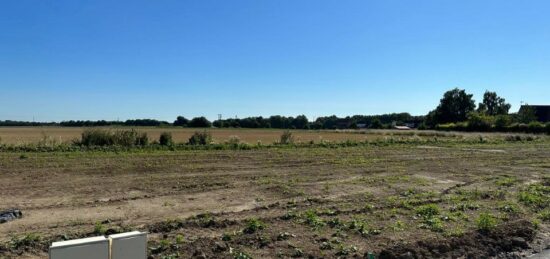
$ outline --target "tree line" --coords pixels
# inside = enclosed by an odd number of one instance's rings
[[[152,119],[136,119],[123,121],[89,120],[74,120],[58,122],[34,122],[5,120],[0,122],[0,126],[55,126],[78,127],[113,126],[168,126],[198,128],[207,128],[211,127],[224,128],[264,128],[287,129],[346,129],[369,128],[375,129],[390,128],[396,125],[406,125],[423,129],[470,131],[502,131],[525,132],[549,132],[550,126],[536,121],[535,112],[527,107],[519,112],[510,114],[511,105],[502,97],[495,92],[488,91],[484,93],[482,102],[476,104],[472,94],[468,94],[464,89],[454,88],[444,93],[437,107],[424,116],[414,116],[406,112],[377,115],[359,115],[340,117],[335,115],[319,117],[311,121],[304,115],[299,115],[295,117],[276,115],[268,117],[259,116],[255,117],[220,119],[212,122],[203,116],[189,119],[179,115],[175,121],[171,122]]]
[[[93,120],[74,120],[58,122],[38,122],[16,121],[7,120],[5,121],[0,121],[0,126],[48,126],[81,127],[116,126],[174,126],[179,127],[202,128],[216,127],[219,128],[263,128],[286,129],[344,129],[367,128],[389,128],[394,124],[412,123],[418,125],[424,121],[424,116],[413,116],[408,113],[391,113],[393,114],[373,115],[357,115],[344,117],[330,116],[318,117],[314,121],[310,121],[305,115],[299,115],[295,117],[276,115],[268,117],[257,116],[259,117],[233,118],[217,120],[212,122],[203,116],[189,119],[179,115],[174,122],[163,121],[152,119],[138,119],[122,121]]]
[[[498,96],[496,92],[488,91],[484,93],[482,102],[478,103],[477,108],[472,94],[468,94],[464,89],[455,88],[444,93],[438,106],[433,110],[428,113],[422,126],[426,128],[431,128],[439,130],[472,131],[496,131],[511,132],[550,133],[550,123],[545,124],[538,122],[534,110],[528,106],[516,113],[509,113],[511,106],[503,97]]]

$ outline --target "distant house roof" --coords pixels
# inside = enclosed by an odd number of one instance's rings
[[[411,128],[406,126],[394,126],[395,129],[402,130],[411,130]]]
[[[520,107],[520,111],[527,108],[528,107],[534,110],[535,116],[536,116],[538,121],[543,122],[549,122],[550,120],[550,105],[523,105]]]

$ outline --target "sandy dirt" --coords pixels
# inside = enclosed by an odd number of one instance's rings
[[[20,208],[24,214],[23,218],[0,225],[0,242],[9,243],[16,237],[35,232],[44,240],[57,240],[64,235],[78,237],[94,235],[95,223],[104,222],[106,228],[121,229],[137,229],[150,232],[150,252],[152,256],[178,255],[182,258],[195,256],[218,257],[232,257],[237,250],[257,258],[302,255],[334,257],[339,254],[362,255],[368,252],[380,252],[403,243],[433,238],[442,240],[460,232],[476,231],[476,219],[480,212],[492,212],[502,226],[518,220],[536,219],[536,213],[517,201],[517,191],[550,175],[550,145],[544,143],[478,146],[448,146],[435,148],[401,145],[381,147],[266,149],[243,151],[182,151],[27,153],[0,153],[0,208]],[[443,222],[442,232],[420,227],[423,221],[416,215],[416,207],[432,203],[440,206],[441,214],[457,218]],[[5,256],[44,257],[44,244],[33,250],[11,249]],[[251,234],[242,233],[251,218],[259,219],[267,226]],[[518,205],[522,212],[514,215],[499,211],[499,205],[508,201]],[[475,203],[478,208],[457,213],[453,208],[464,202]],[[516,179],[511,186],[498,186],[495,181],[511,175]],[[467,201],[460,201],[459,196],[470,197],[459,191],[473,191],[483,192]],[[350,226],[355,221],[366,223],[361,232]],[[158,250],[162,240],[174,244]],[[223,233],[233,236],[230,241],[222,240]],[[193,217],[206,214],[209,220]],[[183,235],[183,241],[175,241],[177,235]]]

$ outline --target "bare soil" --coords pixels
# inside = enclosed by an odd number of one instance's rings
[[[19,208],[25,217],[0,225],[0,257],[15,258],[45,258],[51,241],[136,229],[149,232],[149,255],[154,258],[169,256],[173,258],[233,258],[246,255],[256,258],[299,257],[362,257],[371,253],[381,257],[492,257],[525,256],[535,241],[547,245],[548,225],[539,215],[541,210],[519,200],[517,195],[533,184],[545,185],[550,174],[550,142],[536,141],[529,143],[467,144],[422,146],[414,145],[364,146],[340,148],[281,148],[246,150],[92,152],[0,153],[0,209]],[[479,231],[477,221],[481,213],[488,213],[494,218],[496,226],[488,231]],[[438,209],[436,216],[427,219],[418,212],[426,204],[434,204]],[[40,238],[25,239],[31,232]]]

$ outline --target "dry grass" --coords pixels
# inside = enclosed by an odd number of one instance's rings
[[[368,130],[291,130],[296,142],[306,142],[313,141],[317,143],[321,141],[340,142],[349,140],[354,141],[374,140],[382,138],[394,137],[403,138],[433,138],[476,139],[482,136],[485,138],[499,138],[503,139],[506,135],[511,135],[504,133],[469,133],[447,132],[424,131]],[[58,143],[69,142],[75,139],[79,139],[82,132],[85,128],[59,127],[0,127],[0,138],[2,143],[15,145],[22,144],[36,143],[47,138]],[[214,129],[207,129],[211,132],[214,142],[219,143],[225,142],[233,138],[237,137],[243,142],[250,144],[255,144],[259,142],[265,144],[269,144],[279,141],[281,134],[286,130],[278,129]],[[133,127],[133,128],[147,133],[151,140],[157,140],[162,132],[171,132],[175,142],[186,142],[193,133],[197,131],[201,131],[206,129],[178,128],[171,127],[167,128],[149,127]],[[103,127],[103,129],[129,129],[129,127]],[[547,136],[541,135],[536,138],[547,138]]]

